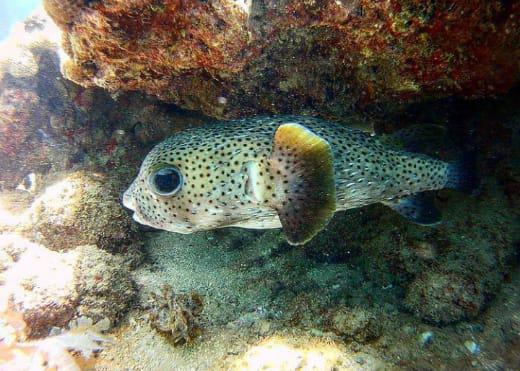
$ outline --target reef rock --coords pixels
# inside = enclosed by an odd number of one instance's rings
[[[427,272],[414,280],[408,289],[405,300],[405,306],[416,315],[426,321],[436,324],[450,324],[465,319],[473,318],[479,314],[484,306],[485,302],[485,296],[479,282],[473,282],[469,279],[452,274],[446,274],[435,272]]]
[[[23,182],[25,178],[66,170],[78,165],[121,171],[134,162],[138,163],[148,149],[135,146],[134,139],[140,144],[158,140],[187,125],[200,123],[205,119],[200,115],[193,115],[160,103],[154,98],[137,93],[119,94],[112,97],[104,90],[97,88],[84,88],[64,78],[60,71],[60,31],[44,11],[40,10],[23,22],[17,24],[8,38],[0,44],[0,159],[0,189],[12,190]],[[33,188],[33,183],[25,188]]]
[[[348,339],[352,339],[362,343],[364,343],[374,339],[380,336],[382,328],[380,319],[373,310],[356,307],[351,309],[345,308],[340,308],[334,312],[330,320],[332,329],[335,333]]]
[[[233,117],[262,112],[303,112],[340,117],[356,108],[374,108],[422,98],[454,95],[466,97],[492,96],[506,91],[519,80],[520,32],[517,24],[520,3],[495,0],[458,2],[406,0],[399,1],[341,0],[308,1],[292,0],[241,1],[233,0],[190,1],[168,0],[106,1],[44,0],[45,8],[64,32],[63,47],[69,58],[61,65],[65,76],[83,86],[99,86],[112,91],[141,90],[182,107],[201,111],[213,117]]]
[[[117,185],[117,181],[102,174],[90,173],[78,171],[60,177],[43,191],[35,200],[29,210],[28,225],[24,227],[29,235],[33,235],[47,246],[55,250],[67,250],[80,245],[95,244],[105,249],[113,251],[119,249],[122,243],[128,242],[131,236],[131,219],[120,205]]]
[[[22,314],[28,328],[28,334],[31,338],[46,336],[53,327],[64,328],[74,317],[85,316],[96,320],[107,319],[113,324],[123,315],[130,304],[135,292],[130,278],[129,267],[122,256],[114,256],[94,246],[83,246],[67,252],[56,252],[14,234],[0,234],[0,254],[2,258],[2,266],[0,286],[0,304]]]
[[[4,274],[4,281],[5,287],[1,287],[2,291],[10,296],[9,300],[16,311],[22,313],[29,327],[29,336],[45,336],[53,326],[62,327],[66,325],[74,315],[75,303],[78,298],[73,278],[75,265],[77,257],[75,253],[62,254],[48,250],[44,247],[14,235],[0,235],[0,249],[13,257],[13,262]]]
[[[120,319],[125,313],[135,295],[135,289],[130,277],[129,266],[125,262],[125,258],[121,255],[113,255],[106,252],[93,245],[82,246],[75,250],[78,254],[79,259],[75,271],[76,288],[79,296],[78,304],[76,310],[79,315],[88,317],[97,320],[101,320],[106,317],[113,323]]]
[[[103,102],[110,103],[109,95],[98,89],[85,89],[63,78],[59,69],[59,45],[60,33],[58,29],[45,13],[41,11],[28,18],[25,22],[16,24],[9,38],[0,44],[0,121],[0,169],[0,188],[5,189],[13,189],[29,174],[42,174],[51,170],[58,171],[69,168],[82,159],[85,150],[106,139],[106,135],[99,135],[100,128],[96,130],[92,129],[94,121],[99,127],[107,120],[99,119],[106,116],[106,104],[98,101],[101,96]],[[87,112],[97,102],[96,110]]]

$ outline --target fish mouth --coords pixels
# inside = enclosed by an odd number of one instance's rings
[[[121,197],[121,201],[124,207],[130,211],[132,215],[132,219],[139,224],[144,226],[149,227],[155,230],[166,230],[172,232],[184,234],[188,234],[194,231],[187,227],[187,225],[181,225],[177,224],[171,225],[159,225],[153,224],[145,219],[139,211],[137,205],[136,201],[133,194],[133,183],[123,194]]]
[[[121,200],[124,207],[128,209],[132,212],[132,219],[138,223],[140,224],[147,225],[139,216],[136,210],[135,200],[134,199],[129,191],[130,189],[123,193],[122,200]]]
[[[131,212],[133,220],[140,224],[147,225],[148,225],[137,213],[135,200],[131,191],[132,191],[131,186],[130,188],[126,190],[123,194],[121,198],[121,201],[124,207],[126,208]]]
[[[122,198],[122,202],[123,206],[133,211],[137,210],[136,209],[135,201],[133,197],[133,193],[132,191],[133,187],[133,183],[123,194]]]
[[[133,220],[138,223],[144,225],[156,228],[152,225],[151,225],[142,219],[141,218],[138,214],[137,212],[134,212],[132,216]]]
[[[142,225],[147,226],[154,228],[158,228],[157,227],[152,225],[143,219],[139,214],[136,209],[136,207],[134,199],[125,192],[125,194],[123,194],[122,200],[123,206],[129,210],[132,216],[132,219],[136,222]]]

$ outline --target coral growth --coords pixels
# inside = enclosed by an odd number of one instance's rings
[[[215,117],[235,117],[258,112],[300,111],[318,112],[323,116],[342,116],[354,108],[375,107],[382,103],[392,105],[418,98],[458,95],[468,97],[491,95],[507,91],[519,78],[518,57],[520,49],[517,21],[520,9],[516,2],[488,1],[472,1],[457,3],[413,0],[377,2],[367,0],[353,1],[288,1],[274,0],[259,2],[225,1],[194,1],[190,2],[142,0],[126,3],[119,1],[88,2],[45,0],[45,8],[64,32],[63,46],[70,58],[61,66],[66,77],[84,86],[100,86],[111,91],[141,90],[189,109],[196,109]]]
[[[50,170],[62,170],[71,166],[90,143],[90,136],[85,130],[88,123],[86,115],[77,111],[73,97],[84,89],[63,79],[59,71],[59,50],[56,41],[60,33],[49,19],[44,17],[40,20],[43,28],[25,29],[21,23],[2,47],[6,52],[0,60],[0,154],[5,160],[0,163],[1,170],[0,181],[4,188],[13,188],[29,173],[45,173]],[[73,137],[73,133],[82,134]]]
[[[174,345],[177,345],[191,342],[201,331],[200,317],[203,307],[202,297],[196,293],[184,294],[177,294],[173,292],[171,287],[166,285],[162,287],[160,294],[152,293],[148,303],[150,312],[150,320],[153,327],[170,338]]]

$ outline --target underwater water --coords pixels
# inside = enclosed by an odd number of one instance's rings
[[[40,3],[40,1],[34,0],[23,0],[17,2],[5,1],[0,2],[0,40],[6,39],[8,35],[11,28],[16,22],[20,22],[30,15],[30,14]]]
[[[15,25],[0,46],[0,370],[515,370],[520,368],[520,107],[519,103],[520,7],[514,2],[321,1],[83,1],[45,1],[26,19],[28,2],[2,4],[2,26]]]

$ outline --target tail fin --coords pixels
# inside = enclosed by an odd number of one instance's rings
[[[450,188],[462,191],[471,194],[479,185],[479,179],[477,175],[476,160],[476,152],[472,152],[464,155],[458,160],[450,164],[448,168],[448,180],[446,184],[446,188]]]

